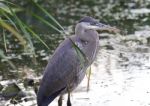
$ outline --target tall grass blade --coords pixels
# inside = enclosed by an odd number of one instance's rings
[[[5,30],[3,28],[3,36],[4,46],[6,53],[8,50],[7,51],[7,46],[6,39]]]
[[[32,35],[36,37],[41,43],[43,43],[44,46],[48,49],[50,49],[46,43],[34,32],[31,28],[27,27],[28,30],[31,34],[32,32]]]
[[[26,40],[22,37],[22,35],[17,32],[13,27],[6,23],[5,24],[5,20],[4,22],[0,17],[0,25],[7,30],[13,34],[20,42],[20,44],[24,46],[25,48],[26,44]]]
[[[0,12],[4,15],[2,16],[5,16],[14,27],[19,33],[19,30],[16,25],[14,21],[13,23],[13,20],[3,11]]]
[[[50,49],[42,39],[30,28],[26,25],[24,24],[23,24],[27,29],[31,34],[32,32],[32,35],[36,37],[39,41],[47,47],[47,49]],[[19,30],[16,25],[10,17],[9,19],[9,17],[6,13],[2,11],[2,13],[10,22],[16,29],[16,30],[20,31]]]
[[[12,14],[8,6],[7,7],[8,4],[12,6],[16,6],[12,8],[13,11],[18,12],[22,11],[23,9],[19,7],[15,4],[11,2],[5,0],[5,1],[0,0],[0,10],[6,11],[5,12],[10,14],[11,16]],[[6,6],[6,4],[7,4],[7,5]]]
[[[89,61],[88,59],[81,49],[73,42],[71,38],[70,39],[71,43],[72,42],[74,49],[75,49],[81,63],[81,67],[83,68],[85,63]]]
[[[35,52],[33,44],[31,38],[30,34],[28,32],[23,25],[23,23],[18,17],[13,10],[9,7],[9,8],[13,15],[15,19],[21,30],[24,34],[24,35],[27,39],[30,45],[31,52],[35,55]]]
[[[33,0],[32,2],[42,11],[53,21],[65,32],[64,29],[54,17],[43,8],[37,3],[36,4]]]
[[[92,70],[91,71],[91,66],[87,69],[86,73],[87,71],[86,75],[87,74],[88,81],[87,82],[87,93],[89,91],[90,85],[91,72]]]
[[[57,28],[46,20],[39,16],[33,13],[32,14],[33,16],[42,22],[54,29],[60,33],[62,33],[62,31]]]

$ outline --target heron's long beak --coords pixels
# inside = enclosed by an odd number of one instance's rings
[[[102,31],[107,31],[111,32],[118,33],[121,31],[115,27],[114,27],[100,23],[97,23],[95,26],[98,28],[95,30]]]

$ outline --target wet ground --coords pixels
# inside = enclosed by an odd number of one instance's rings
[[[90,82],[90,88],[89,92],[86,91],[87,81],[87,77],[85,77],[85,78],[81,85],[76,89],[75,93],[72,94],[72,102],[74,106],[150,106],[150,83],[149,85],[150,77],[150,51],[149,53],[150,48],[147,46],[143,46],[139,49],[147,48],[147,52],[142,53],[135,50],[136,46],[140,46],[134,42],[132,50],[127,48],[132,46],[133,45],[126,46],[128,45],[119,45],[118,49],[112,50],[101,50],[99,51],[97,59],[92,66],[92,74]],[[49,106],[57,106],[55,101]],[[126,50],[122,48],[125,46]],[[65,106],[66,102],[64,105]]]
[[[126,2],[118,0],[119,1],[110,0],[107,2],[106,0],[94,1],[92,2],[88,0],[88,2],[80,1],[60,1],[57,3],[52,0],[50,2],[46,2],[41,5],[56,17],[56,18],[69,33],[73,33],[75,24],[81,17],[89,15],[94,17],[98,19],[102,22],[115,26],[121,29],[125,33],[121,35],[118,34],[116,35],[104,33],[103,36],[107,36],[106,39],[100,39],[100,50],[97,57],[95,61],[92,65],[92,73],[90,83],[90,89],[87,93],[87,76],[84,80],[79,86],[72,94],[71,98],[73,106],[150,106],[150,83],[149,85],[150,77],[150,18],[149,20],[150,12],[150,0],[144,0],[142,1],[138,0],[128,1]],[[45,41],[51,49],[51,51],[46,50],[48,49],[43,49],[43,46],[36,44],[37,49],[36,53],[38,62],[39,62],[38,67],[32,64],[31,57],[23,53],[19,54],[13,53],[7,55],[9,59],[13,61],[16,66],[20,66],[24,68],[28,74],[31,72],[27,70],[28,67],[34,72],[38,70],[42,71],[47,61],[49,54],[54,52],[54,50],[58,44],[62,41],[63,37],[58,34],[51,34],[50,28],[45,25],[41,26],[38,22],[34,23],[34,18],[29,18],[29,23],[31,20],[31,25],[40,27],[38,31],[39,34]],[[36,96],[34,92],[32,87],[25,88],[21,81],[24,80],[22,77],[18,78],[18,76],[14,75],[14,70],[10,70],[9,65],[1,61],[3,66],[0,77],[0,83],[7,86],[7,82],[19,82],[18,85],[23,91],[27,92],[27,96],[21,98],[21,102],[16,101],[14,98],[6,100],[0,96],[0,106],[14,106],[12,103],[12,99],[16,102],[15,105],[16,106],[36,106]],[[49,106],[57,106],[57,99]],[[65,96],[63,106],[66,106],[66,98]],[[38,10],[32,9],[36,12],[40,12]],[[31,77],[34,78],[39,76],[36,75]],[[23,67],[27,65],[27,68]],[[5,70],[8,68],[9,71]],[[7,80],[12,79],[14,80]]]
[[[144,45],[146,38],[142,36],[143,42],[142,46],[141,44],[140,44],[136,41],[132,41],[132,35],[130,35],[129,39],[127,35],[126,37],[127,41],[123,43],[123,37],[120,37],[120,35],[116,35],[106,34],[106,33],[102,35],[111,37],[108,39],[104,39],[100,40],[100,48],[97,58],[91,67],[92,71],[92,73],[90,81],[90,89],[87,93],[87,75],[84,80],[74,92],[72,93],[71,98],[73,106],[150,106],[150,83],[149,85],[150,77],[150,48],[147,44],[146,42]],[[28,97],[33,99],[27,101],[23,100],[24,101],[19,103],[15,106],[22,106],[20,105],[27,106],[36,105],[36,101],[35,99],[36,97],[33,90],[28,90],[30,91],[32,95]],[[140,39],[139,34],[143,33],[141,31],[137,31],[135,35],[136,39]],[[8,104],[9,104],[8,106],[12,106],[14,105],[10,105],[10,100],[1,102],[4,105],[0,105],[1,106]],[[58,98],[52,102],[50,106],[57,106],[57,102]],[[66,97],[65,95],[63,102],[64,100],[63,106],[66,106]],[[109,44],[109,48],[107,47]]]

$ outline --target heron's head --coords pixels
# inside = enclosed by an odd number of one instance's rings
[[[120,30],[114,27],[108,26],[110,25],[106,25],[102,23],[101,23],[97,20],[91,17],[87,17],[89,16],[82,18],[79,22],[76,27],[76,32],[79,33],[79,32],[82,33],[82,31],[87,30],[103,31],[113,32],[116,33],[120,31]]]

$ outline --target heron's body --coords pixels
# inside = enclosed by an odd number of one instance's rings
[[[98,44],[98,35],[96,35],[91,42],[87,41],[87,44],[79,38],[74,36],[71,37],[62,42],[56,50],[49,62],[45,70],[44,76],[41,83],[39,91],[39,92],[43,91],[41,92],[43,93],[38,93],[38,102],[39,106],[46,106],[56,97],[65,93],[67,93],[67,89],[71,90],[70,91],[74,90],[77,86],[83,79],[85,75],[86,71],[86,70],[88,67],[92,62],[92,61],[84,63],[81,63],[78,55],[77,52],[74,47],[72,41],[80,48],[87,57],[90,60],[94,60]],[[91,50],[90,50],[87,55],[83,49],[83,48],[87,48],[87,50],[90,46]],[[55,95],[53,94],[57,92],[59,93]],[[51,98],[49,97],[53,95],[55,96]],[[45,105],[41,104],[44,103]],[[84,66],[81,65],[84,64]],[[92,43],[93,45],[90,44]]]
[[[99,40],[97,31],[92,29],[99,28],[103,28],[106,26],[101,26],[104,24],[100,24],[92,18],[91,17],[87,17],[83,19],[76,25],[75,34],[75,35],[63,41],[56,50],[53,55],[45,69],[44,75],[38,92],[37,99],[38,106],[48,106],[59,94],[60,96],[68,92],[70,92],[74,90],[80,83],[83,79],[85,75],[87,68],[91,65],[95,58],[98,50],[98,42]],[[74,46],[74,45],[78,46],[86,58],[84,61],[80,61],[82,60]]]

